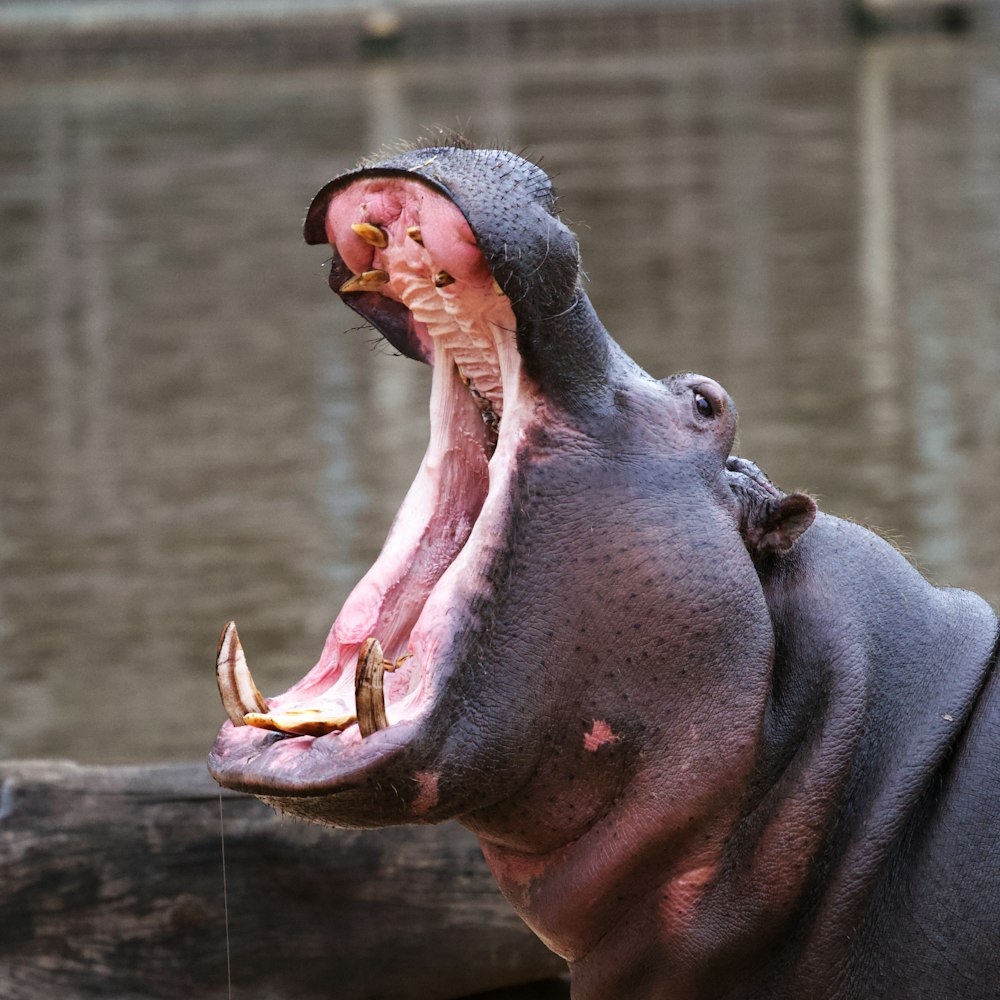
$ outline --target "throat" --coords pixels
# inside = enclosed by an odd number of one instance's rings
[[[586,963],[609,947],[624,962],[622,941],[636,939],[636,928],[645,928],[640,938],[674,944],[683,952],[683,942],[699,925],[702,909],[713,891],[723,866],[726,837],[735,819],[732,802],[719,801],[692,818],[687,807],[649,809],[656,798],[637,784],[618,799],[586,831],[559,848],[538,853],[513,848],[479,833],[483,853],[505,895],[532,929],[552,949],[572,963]],[[605,996],[632,995],[610,991]]]
[[[709,899],[719,872],[719,853],[714,849],[702,851],[699,857],[688,856],[671,871],[657,871],[653,855],[660,855],[654,844],[638,845],[636,854],[609,863],[608,844],[594,836],[549,855],[532,855],[482,842],[483,853],[505,895],[540,939],[570,963],[574,998],[605,1000],[609,997],[696,997],[696,980],[705,960],[701,953],[706,935],[706,914],[714,909]]]

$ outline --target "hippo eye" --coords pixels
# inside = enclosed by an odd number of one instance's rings
[[[694,404],[697,411],[700,416],[707,419],[716,417],[716,411],[710,399],[701,392],[694,390]]]

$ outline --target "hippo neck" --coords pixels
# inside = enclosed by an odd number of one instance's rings
[[[738,835],[755,844],[754,878],[768,887],[762,908],[794,916],[794,934],[789,941],[799,954],[795,975],[809,982],[834,982],[843,966],[845,940],[862,947],[857,929],[882,892],[888,891],[904,834],[915,834],[934,806],[933,790],[963,733],[997,654],[997,617],[985,601],[970,592],[932,587],[893,546],[862,526],[821,514],[791,556],[762,576],[775,627],[776,653],[772,698],[766,715],[759,784],[765,790]]]
[[[687,826],[668,823],[650,804],[664,801],[663,776],[653,766],[616,799],[610,811],[575,841],[544,854],[510,849],[481,834],[482,849],[504,892],[541,939],[572,963],[574,999],[722,996],[754,998],[793,995],[798,983],[829,983],[832,995],[843,965],[843,943],[864,916],[879,882],[891,868],[902,831],[920,810],[924,791],[936,780],[973,707],[996,649],[997,625],[995,614],[975,595],[931,587],[894,548],[859,526],[822,515],[793,554],[761,573],[777,633],[775,659],[754,770],[738,815],[694,815]],[[926,716],[941,723],[928,729],[913,722]]]

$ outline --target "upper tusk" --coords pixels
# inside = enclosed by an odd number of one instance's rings
[[[390,276],[386,271],[379,269],[373,269],[358,275],[354,275],[338,288],[340,293],[364,292],[378,292],[389,282]]]
[[[268,709],[267,703],[253,681],[236,628],[235,623],[231,621],[226,626],[221,636],[217,654],[216,677],[221,698],[228,717],[235,727],[244,725],[244,716],[249,713],[266,713]]]
[[[368,244],[377,248],[386,248],[388,241],[386,232],[378,226],[366,222],[351,224],[352,231]]]

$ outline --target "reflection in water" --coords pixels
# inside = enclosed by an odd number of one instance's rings
[[[6,708],[0,753],[114,761],[201,757],[221,717],[211,672],[214,634],[236,616],[260,681],[280,690],[312,665],[339,604],[373,559],[427,440],[428,370],[391,355],[326,289],[322,251],[301,246],[298,225],[312,191],[364,153],[431,124],[472,125],[478,135],[538,154],[557,178],[565,217],[579,229],[594,301],[614,334],[656,375],[687,368],[713,374],[733,392],[742,413],[741,447],[785,486],[812,489],[826,509],[888,528],[936,579],[970,587],[1000,601],[1000,394],[1000,171],[1000,55],[971,43],[908,42],[877,47],[593,61],[584,68],[496,55],[488,64],[440,70],[396,64],[263,75],[85,79],[8,86],[0,97],[0,251],[4,284],[0,301],[0,688]]]

